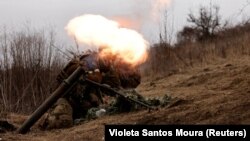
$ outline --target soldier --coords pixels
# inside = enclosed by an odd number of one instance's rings
[[[58,85],[73,72],[79,66],[83,66],[86,72],[82,77],[87,77],[87,78],[96,82],[108,85],[113,88],[136,88],[140,84],[141,78],[139,72],[136,68],[133,68],[124,62],[116,62],[114,56],[108,56],[112,58],[101,57],[95,52],[91,53],[82,55],[73,59],[67,65],[59,74],[57,78]],[[73,125],[75,119],[85,118],[91,108],[98,108],[100,105],[105,104],[103,92],[102,93],[99,89],[89,85],[77,84],[72,91],[63,97],[59,99],[49,111],[44,116],[41,120],[39,126],[40,124],[41,129],[45,129],[60,128],[69,127]],[[125,103],[125,99],[120,99],[119,102]],[[116,101],[116,107],[123,107],[118,105]]]

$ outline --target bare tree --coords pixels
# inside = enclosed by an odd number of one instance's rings
[[[163,15],[162,20],[159,27],[160,32],[159,33],[159,42],[163,44],[171,44],[173,42],[174,36],[174,19],[169,19],[170,17],[169,12],[166,10],[165,10]],[[173,14],[172,17],[173,18],[174,18]]]
[[[18,32],[10,32],[5,31],[2,33],[0,33],[0,105],[4,110],[14,112],[30,112],[34,110],[34,108],[41,104],[42,101],[50,94],[55,77],[62,67],[64,58],[54,49],[55,43],[55,36],[53,31],[49,32],[42,30],[36,31],[32,29],[24,30]]]
[[[218,6],[214,6],[210,5],[210,7],[203,7],[205,6],[200,7],[198,15],[194,15],[194,13],[190,12],[192,13],[188,14],[188,18],[187,21],[193,24],[192,28],[199,32],[195,33],[199,35],[197,35],[198,40],[201,40],[210,39],[214,37],[216,30],[218,30],[221,24],[221,19],[219,15],[219,8]]]

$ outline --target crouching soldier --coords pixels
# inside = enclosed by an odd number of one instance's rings
[[[138,69],[129,69],[128,65],[115,62],[109,58],[100,58],[98,53],[93,52],[91,53],[82,55],[71,60],[66,66],[59,74],[57,77],[57,81],[58,85],[71,74],[80,66],[84,66],[86,73],[80,77],[85,77],[95,82],[105,84],[113,88],[121,89],[132,88],[136,88],[140,84],[141,78]],[[106,98],[104,98],[107,93],[99,91],[100,89],[87,84],[83,84],[77,83],[75,87],[68,93],[64,97],[60,98],[42,118],[40,121],[39,126],[43,129],[64,128],[73,126],[75,120],[86,117],[90,109],[97,108],[102,105],[107,104]],[[125,108],[125,110],[119,110],[122,111],[128,111],[127,106],[116,104],[117,107]],[[126,100],[118,97],[118,103],[126,103]]]

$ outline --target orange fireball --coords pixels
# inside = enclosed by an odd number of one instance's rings
[[[105,46],[100,53],[101,56],[112,55],[116,55],[120,59],[134,66],[142,63],[146,61],[147,57],[147,49],[149,45],[147,41],[143,37],[143,36],[134,30],[126,28],[121,28],[118,22],[110,20],[102,16],[98,15],[94,15],[86,14],[88,15],[83,15],[75,18],[71,20],[66,27],[66,29],[69,35],[74,37],[80,42],[87,45],[97,47],[97,48]]]

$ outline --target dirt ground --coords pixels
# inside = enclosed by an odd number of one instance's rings
[[[185,70],[180,70],[165,77],[151,78],[144,78],[143,83],[139,86],[137,90],[146,97],[160,97],[166,94],[179,100],[173,102],[167,106],[154,111],[143,110],[138,112],[134,112],[110,116],[105,116],[96,120],[93,120],[83,124],[75,126],[71,128],[47,131],[39,131],[36,126],[33,126],[30,132],[24,135],[17,134],[14,132],[0,134],[0,140],[43,141],[59,140],[66,141],[93,140],[100,141],[104,139],[104,125],[107,124],[183,124],[250,124],[250,57],[243,57],[239,59],[236,58],[232,60],[218,60],[208,65],[201,65]],[[10,113],[8,121],[19,127],[26,118],[26,116],[11,114]]]

